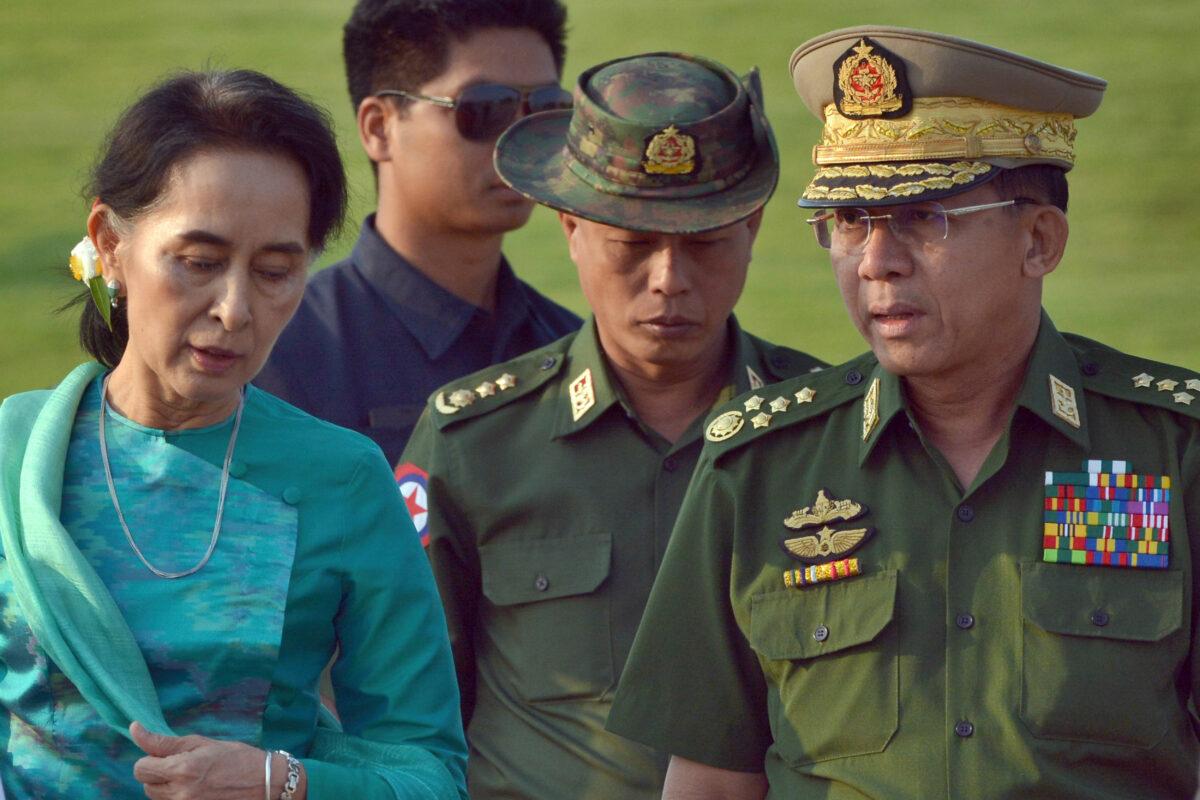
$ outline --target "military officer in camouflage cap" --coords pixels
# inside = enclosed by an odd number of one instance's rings
[[[1110,798],[1185,798],[1196,789],[1200,661],[1193,539],[1200,529],[1200,376],[1182,368],[1133,357],[1079,336],[1059,333],[1041,306],[1042,281],[1058,264],[1067,240],[1065,173],[1074,163],[1075,120],[1096,110],[1106,84],[1099,79],[957,38],[904,29],[866,27],[836,31],[803,44],[790,61],[795,84],[806,105],[825,122],[815,176],[799,201],[832,263],[848,312],[872,351],[839,367],[794,379],[717,409],[609,718],[610,729],[673,754],[663,798]],[[791,401],[761,426],[736,425],[761,397]]]
[[[469,782],[473,798],[658,799],[667,756],[608,733],[602,727],[703,438],[703,419],[715,404],[749,389],[812,370],[820,363],[803,353],[772,345],[742,331],[731,312],[742,290],[762,209],[777,183],[778,163],[755,72],[742,79],[720,64],[699,57],[658,53],[614,60],[582,73],[573,111],[536,114],[517,123],[498,142],[495,161],[499,174],[518,191],[556,210],[593,316],[578,334],[448,386],[433,397],[404,455],[413,473],[425,476],[426,492],[417,512],[428,526],[428,550],[448,614],[470,743]]]

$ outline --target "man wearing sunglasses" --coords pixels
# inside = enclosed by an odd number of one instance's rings
[[[360,0],[344,29],[344,53],[349,90],[357,113],[359,138],[375,173],[378,196],[377,212],[367,217],[351,257],[314,275],[297,315],[281,337],[257,383],[315,415],[370,435],[394,466],[429,393],[447,381],[557,339],[580,325],[578,318],[519,280],[500,251],[504,234],[525,224],[534,204],[503,184],[490,162],[493,147],[502,130],[525,114],[570,106],[571,96],[558,84],[564,57],[565,8],[556,0]],[[424,492],[421,474],[399,471],[396,480],[407,498],[418,505]]]
[[[428,473],[429,554],[447,612],[471,749],[469,781],[472,797],[544,800],[658,800],[666,765],[665,755],[609,734],[602,727],[683,493],[703,443],[703,418],[721,398],[818,367],[811,356],[764,342],[742,331],[731,313],[744,284],[762,211],[778,180],[778,163],[755,72],[742,78],[708,59],[660,53],[615,60],[589,69],[579,78],[576,109],[526,117],[497,143],[496,163],[501,176],[520,192],[556,210],[593,316],[576,335],[451,384],[434,395],[405,452],[405,460]]]
[[[609,718],[610,729],[673,754],[663,797],[669,800],[792,798],[1184,798],[1196,792],[1200,671],[1195,543],[1200,532],[1200,375],[1180,367],[1139,359],[1056,329],[1042,306],[1042,283],[1062,258],[1068,235],[1066,171],[1074,164],[1075,121],[1099,107],[1103,80],[962,39],[914,30],[865,26],[832,32],[801,45],[790,61],[799,96],[826,127],[814,152],[817,172],[800,200],[819,245],[827,251],[847,310],[872,351],[839,367],[785,382],[765,394],[795,401],[761,425],[738,425],[759,400],[742,398],[719,410],[682,509]]]

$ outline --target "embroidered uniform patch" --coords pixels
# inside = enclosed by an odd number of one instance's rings
[[[427,489],[428,485],[428,473],[411,463],[404,463],[397,466],[394,473],[398,489],[405,503],[406,508],[415,527],[422,546],[426,548],[429,544],[428,507]]]
[[[1169,530],[1170,476],[1136,475],[1127,461],[1085,461],[1081,472],[1046,472],[1043,527],[1043,560],[1047,562],[1139,568],[1166,569],[1169,563]]]

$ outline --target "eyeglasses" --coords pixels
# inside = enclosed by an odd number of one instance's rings
[[[484,83],[468,86],[461,91],[456,98],[426,95],[397,89],[386,89],[375,92],[375,96],[395,96],[427,102],[446,108],[454,109],[457,129],[464,138],[471,141],[489,141],[499,136],[517,117],[519,112],[529,114],[558,109],[570,109],[573,105],[572,95],[557,84],[550,84],[532,87],[514,87],[501,84]]]
[[[1038,202],[1030,198],[1017,198],[1002,201],[950,209],[931,201],[889,207],[888,213],[872,214],[868,209],[848,207],[828,209],[805,221],[812,227],[818,243],[821,247],[851,254],[861,253],[869,241],[874,221],[886,221],[891,234],[904,244],[914,246],[949,239],[949,217],[957,217],[981,211]]]

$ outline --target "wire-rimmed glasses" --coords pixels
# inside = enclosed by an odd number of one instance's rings
[[[885,221],[892,235],[906,245],[917,246],[948,239],[950,230],[949,219],[981,211],[1038,202],[1030,198],[1020,198],[949,209],[934,201],[928,201],[871,209],[855,207],[841,207],[827,209],[806,220],[813,230],[819,245],[823,248],[851,254],[861,253],[869,240],[875,222]]]

